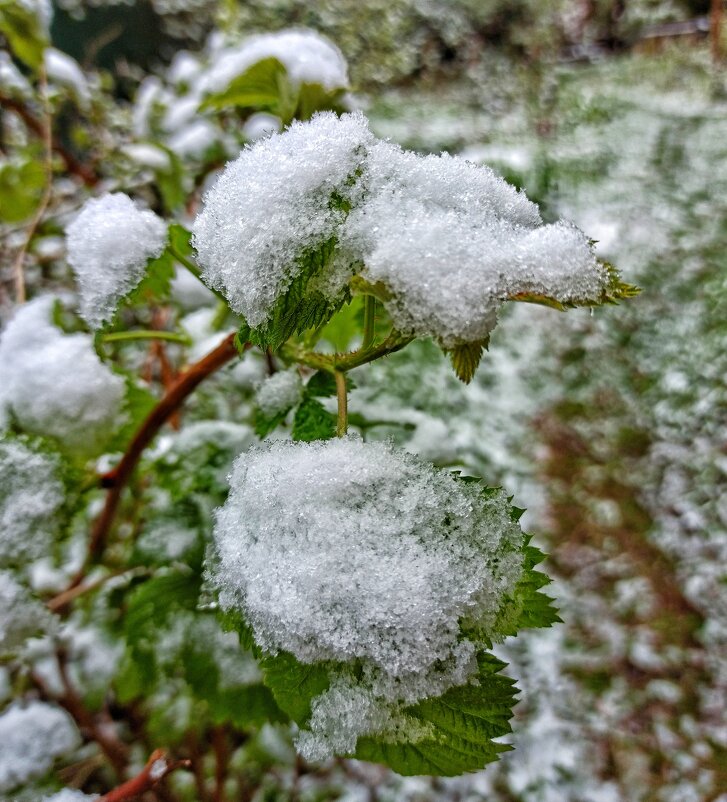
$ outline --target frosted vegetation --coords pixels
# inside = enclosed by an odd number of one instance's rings
[[[630,59],[524,77],[491,52],[435,97],[409,86],[363,100],[348,97],[348,68],[339,48],[319,33],[298,29],[237,38],[231,22],[196,51],[181,51],[157,74],[125,76],[130,103],[110,96],[108,78],[48,46],[47,18],[25,2],[30,40],[0,61],[1,92],[33,115],[50,110],[58,143],[48,205],[32,223],[46,184],[34,129],[22,115],[2,114],[12,162],[0,165],[0,220],[11,250],[23,249],[24,301],[11,263],[0,340],[0,796],[14,802],[82,802],[137,776],[156,747],[185,760],[150,793],[170,800],[273,799],[488,800],[495,802],[713,802],[724,789],[725,638],[723,460],[723,223],[724,103],[712,101],[702,57]],[[444,44],[468,37],[460,2],[408,12],[438,24]],[[555,552],[548,566],[565,623],[560,623],[536,566],[543,557],[523,528]],[[634,295],[609,261],[650,290],[637,304],[595,309]],[[416,70],[408,43],[374,77]],[[360,17],[378,14],[385,37],[394,13],[375,2]],[[37,70],[43,64],[50,84],[44,101]],[[331,31],[340,11],[330,8],[321,27]]]
[[[162,254],[167,238],[167,228],[164,222],[151,212],[139,210],[127,195],[116,193],[89,200],[67,229],[68,262],[75,271],[81,295],[80,312],[92,329],[97,329],[111,320],[120,300],[139,284],[145,274],[147,261]]]
[[[347,438],[323,443],[275,443],[240,456],[232,470],[230,496],[217,517],[214,538],[219,563],[213,572],[222,608],[242,611],[260,647],[271,654],[286,651],[305,664],[332,661],[332,688],[313,700],[310,732],[302,735],[306,755],[322,760],[337,751],[352,752],[360,735],[383,735],[393,741],[415,741],[432,734],[415,719],[409,728],[400,707],[444,692],[477,677],[476,649],[502,638],[511,623],[517,584],[522,575],[522,535],[503,493],[486,495],[478,483],[464,482],[386,444],[367,444],[358,439]],[[369,714],[364,717],[355,712],[362,703]],[[333,698],[343,703],[341,720]],[[347,718],[345,708],[353,704],[353,713]],[[501,616],[508,626],[501,630]]]
[[[406,335],[435,337],[444,348],[487,341],[503,301],[514,298],[545,298],[556,304],[598,304],[613,288],[612,275],[598,263],[586,236],[569,223],[544,225],[536,207],[489,169],[446,156],[421,157],[373,137],[362,114],[343,115],[319,114],[309,123],[295,123],[285,132],[253,145],[228,166],[205,200],[204,209],[193,225],[194,243],[209,284],[222,292],[254,330],[269,323],[280,300],[294,283],[303,285],[309,305],[323,304],[334,310],[346,299],[352,275],[361,277],[375,288],[399,331]]]

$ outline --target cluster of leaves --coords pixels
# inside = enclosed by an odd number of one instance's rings
[[[205,577],[214,511],[226,499],[225,477],[246,433],[264,439],[290,418],[292,439],[304,442],[331,439],[341,427],[341,375],[345,390],[354,388],[348,371],[405,347],[410,340],[394,330],[381,305],[383,289],[357,282],[335,304],[309,287],[334,257],[335,239],[298,256],[300,269],[263,326],[252,330],[210,292],[200,306],[207,316],[205,334],[192,336],[191,316],[175,296],[173,280],[183,267],[200,278],[189,233],[177,220],[186,204],[195,205],[199,186],[225,153],[211,149],[202,159],[183,161],[158,140],[153,145],[168,156],[167,166],[132,171],[116,142],[95,150],[93,182],[103,177],[144,197],[169,219],[168,242],[162,254],[148,262],[146,276],[122,303],[113,322],[95,336],[96,351],[127,379],[125,417],[101,453],[82,465],[74,464],[74,517],[63,533],[64,559],[85,545],[99,506],[117,491],[121,500],[98,555],[104,581],[122,575],[101,590],[91,582],[79,594],[52,606],[79,628],[98,628],[122,653],[110,672],[111,701],[89,687],[77,689],[80,700],[90,708],[77,719],[91,739],[95,731],[88,721],[112,719],[132,743],[146,746],[158,741],[198,758],[189,741],[205,744],[212,731],[222,729],[230,744],[238,746],[264,723],[307,725],[313,700],[328,688],[334,665],[301,663],[288,653],[263,654],[244,620],[218,619]],[[428,726],[430,736],[416,743],[390,742],[370,737],[359,739],[354,757],[386,764],[401,774],[455,775],[482,767],[510,747],[496,740],[509,732],[516,691],[513,682],[501,672],[506,665],[483,648],[478,655],[478,672],[473,682],[410,706],[406,714]],[[299,402],[268,417],[254,406],[252,387],[229,371],[211,380],[217,388],[190,405],[180,428],[141,461],[141,468],[118,490],[113,469],[101,478],[112,489],[105,497],[96,473],[98,458],[130,451],[140,430],[149,423],[190,357],[190,340],[212,338],[234,327],[240,349],[256,346],[247,357],[261,375],[266,365],[297,366],[305,380]],[[315,84],[293,85],[280,60],[264,59],[202,102],[200,111],[222,128],[230,118],[239,123],[258,110],[276,115],[283,122],[308,118],[319,109],[341,110],[344,96]],[[45,106],[38,78],[48,40],[35,15],[13,0],[0,0],[0,29],[35,87],[35,94],[17,101],[30,116]],[[38,144],[31,126],[19,160],[0,165],[0,204],[3,224],[21,222],[34,214],[47,176],[37,165]],[[514,635],[526,627],[548,627],[559,619],[542,589],[548,578],[534,569],[544,556],[527,542],[521,581],[502,609],[500,632]],[[195,423],[208,423],[218,416],[241,428],[228,444],[213,426],[196,446],[169,456]],[[464,381],[472,379],[487,342],[456,347],[450,355],[457,375]],[[9,655],[6,665],[21,698],[33,681],[33,653]],[[94,125],[105,126],[112,99],[97,96],[79,147],[90,149]],[[41,222],[40,234],[57,233],[65,210],[56,187],[50,187],[59,203]],[[610,303],[634,293],[614,272],[612,285],[595,303]],[[78,317],[58,310],[57,322],[69,331],[84,329]],[[347,421],[365,435],[375,422],[354,411]],[[60,179],[75,157],[59,149],[55,177]],[[101,790],[109,785],[109,772],[86,782],[87,790]],[[234,630],[240,638],[239,653],[232,652],[222,627]],[[226,677],[218,648],[242,673]],[[169,349],[146,347],[146,335],[158,346],[161,335],[172,335]],[[79,587],[67,565],[61,568],[61,584]],[[553,299],[524,297],[512,299],[554,305]],[[136,144],[127,126],[118,142]],[[197,778],[203,788],[209,779],[203,765]],[[189,789],[179,788],[180,798],[193,798]],[[256,662],[261,674],[242,671]],[[189,631],[177,633],[180,620]],[[43,291],[41,280],[30,291]]]

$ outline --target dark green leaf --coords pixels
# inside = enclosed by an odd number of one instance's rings
[[[336,416],[327,411],[319,401],[310,397],[305,397],[298,408],[294,418],[292,434],[293,440],[307,442],[318,440],[326,440],[335,436],[336,428]]]
[[[483,352],[488,346],[489,339],[480,341],[455,345],[452,349],[448,349],[451,361],[456,374],[461,381],[468,384],[472,379],[481,360]]]
[[[13,53],[28,66],[37,71],[42,64],[44,50],[48,43],[46,35],[41,26],[38,15],[34,13],[32,4],[27,5],[16,0],[0,0],[0,32],[6,39]]]
[[[327,668],[320,663],[311,665],[300,663],[292,654],[281,652],[274,656],[268,654],[260,662],[264,675],[264,683],[272,692],[279,707],[300,725],[304,725],[311,714],[311,701],[328,689],[330,683]]]
[[[200,106],[201,111],[212,109],[218,110],[234,107],[268,111],[278,116],[285,122],[289,122],[293,117],[298,101],[297,93],[291,85],[285,67],[278,59],[272,57],[261,60],[237,77],[221,92],[209,95]]]
[[[476,684],[453,688],[440,697],[423,701],[406,709],[406,713],[431,730],[431,735],[411,743],[394,743],[369,737],[359,739],[354,757],[359,759],[386,764],[399,774],[453,776],[480,769],[512,747],[491,740],[511,732],[510,721],[516,693],[513,680],[499,673],[506,665],[490,654],[482,653],[478,656],[479,671]]]

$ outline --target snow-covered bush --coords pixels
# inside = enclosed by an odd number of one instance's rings
[[[375,136],[362,112],[346,113],[347,64],[333,43],[299,28],[236,41],[211,40],[204,55],[179,54],[164,75],[145,78],[124,118],[108,116],[122,132],[109,160],[83,165],[66,149],[58,156],[86,190],[53,181],[56,164],[48,153],[42,195],[13,275],[17,301],[0,332],[0,518],[0,653],[7,666],[8,705],[0,715],[1,789],[53,799],[83,798],[68,789],[54,796],[53,761],[68,754],[70,786],[94,794],[135,775],[138,794],[156,786],[177,799],[205,798],[214,781],[216,798],[248,791],[238,752],[252,737],[261,750],[273,724],[286,728],[304,761],[353,757],[387,766],[404,775],[458,775],[481,768],[506,751],[516,691],[493,648],[525,629],[548,627],[559,620],[536,566],[544,557],[523,532],[508,493],[467,474],[453,447],[447,468],[369,436],[383,422],[356,401],[354,371],[428,339],[447,356],[462,383],[471,383],[506,303],[521,302],[563,309],[611,304],[635,294],[612,266],[598,259],[588,235],[567,221],[545,222],[536,204],[489,169],[446,154],[422,156]],[[88,80],[84,92],[73,65],[51,53],[42,27],[28,42],[42,50],[16,53],[40,89],[43,112],[53,111],[53,88],[74,85],[78,114],[102,114],[101,81]],[[24,270],[24,257],[49,209],[65,230],[61,277]],[[421,422],[421,440],[442,420]],[[177,772],[186,760],[197,785]],[[200,285],[191,293],[182,276]]]

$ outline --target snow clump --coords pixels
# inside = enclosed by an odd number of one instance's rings
[[[302,393],[302,381],[296,368],[283,371],[279,371],[266,378],[259,387],[256,394],[256,404],[261,413],[267,418],[271,418],[290,409],[300,401]]]
[[[0,571],[0,657],[15,654],[23,645],[27,639],[42,634],[52,626],[53,618],[39,600],[33,598],[27,589],[18,583],[9,571]]]
[[[33,701],[24,706],[13,704],[0,715],[0,792],[8,791],[33,780],[41,778],[51,769],[56,758],[67,754],[77,748],[81,741],[78,731],[71,717],[61,708],[37,701]]]
[[[361,734],[383,731],[393,736],[403,718],[402,706],[468,682],[477,671],[475,656],[479,644],[461,636],[462,621],[488,638],[498,639],[497,619],[506,598],[512,593],[522,573],[522,534],[503,492],[485,493],[479,483],[465,482],[386,443],[367,443],[351,437],[332,441],[307,443],[279,441],[256,447],[236,460],[230,479],[231,495],[218,513],[214,535],[218,561],[212,572],[222,608],[241,610],[253,629],[257,643],[268,652],[288,651],[304,663],[335,661],[341,667],[336,682],[314,704],[311,732],[299,745],[310,755],[329,754],[337,718],[326,712],[335,696],[347,696],[359,713],[351,713],[349,730],[334,737],[352,742]],[[356,679],[350,669],[354,663],[363,669]]]
[[[257,327],[266,322],[277,300],[302,270],[297,260],[307,249],[316,249],[335,236],[345,218],[344,210],[330,201],[334,193],[347,203],[358,202],[358,190],[352,179],[359,168],[366,150],[375,142],[363,115],[346,115],[340,119],[331,113],[316,115],[310,123],[294,122],[283,134],[274,134],[245,149],[235,161],[229,163],[215,185],[206,196],[204,208],[193,225],[194,242],[207,284],[224,293],[234,311],[242,315],[250,326]]]
[[[65,490],[59,475],[60,467],[58,458],[53,455],[39,452],[19,439],[1,439],[0,444],[0,561],[3,566],[24,566],[49,554],[58,525],[58,514],[65,502]]]
[[[151,211],[139,209],[129,197],[122,193],[113,193],[88,201],[67,229],[68,259],[78,279],[81,295],[81,314],[92,329],[98,329],[112,318],[119,301],[139,284],[144,275],[148,259],[160,256],[167,242],[167,227],[164,221]]]
[[[118,420],[125,391],[125,381],[103,364],[95,352],[91,336],[80,333],[65,335],[50,322],[54,300],[52,296],[42,296],[21,306],[0,336],[0,374],[4,378],[0,390],[0,430],[14,421],[26,432],[52,437],[69,450],[80,455],[91,454],[106,441]]]
[[[385,304],[399,331],[416,336],[432,336],[444,347],[485,340],[497,321],[497,312],[506,299],[538,294],[564,303],[597,301],[609,283],[608,272],[598,263],[589,238],[572,224],[563,221],[545,226],[535,205],[491,170],[451,156],[420,156],[374,137],[361,113],[339,116],[325,112],[246,148],[236,161],[230,163],[205,200],[205,207],[194,224],[195,244],[208,281],[226,295],[232,306],[254,329],[269,320],[276,302],[303,273],[306,253],[334,244],[335,252],[308,284],[332,302],[345,298],[345,287],[355,273],[384,286]]]
[[[224,91],[233,80],[264,59],[275,58],[285,66],[289,79],[294,85],[309,84],[319,84],[329,91],[348,88],[347,63],[342,53],[331,41],[312,30],[300,29],[288,29],[277,32],[255,35],[247,38],[239,44],[222,49],[215,54],[212,64],[201,79],[199,88],[207,93]]]

